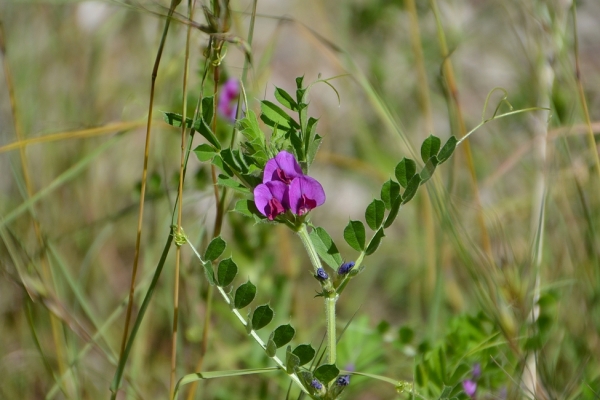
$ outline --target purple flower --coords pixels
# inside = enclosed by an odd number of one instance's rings
[[[286,151],[280,151],[275,158],[269,160],[265,167],[263,178],[263,183],[270,181],[279,181],[283,182],[288,186],[294,178],[303,176],[301,168],[294,156],[294,155]]]
[[[481,374],[481,366],[479,363],[475,363],[473,366],[472,373],[473,379],[477,380],[478,379],[480,378]]]
[[[316,180],[308,176],[299,176],[301,177],[294,178],[289,187],[289,202],[290,208],[295,215],[303,215],[318,206],[322,205],[325,201],[325,193],[320,183]]]
[[[220,95],[218,99],[218,112],[232,122],[234,122],[236,117],[237,99],[239,95],[240,91],[239,82],[236,78],[229,78],[224,84],[221,89]]]
[[[337,378],[336,383],[337,386],[348,386],[350,382],[350,375],[342,375]]]
[[[280,151],[275,158],[268,161],[265,167],[263,178],[263,183],[257,186],[254,191],[255,203],[260,212],[272,220],[280,213],[290,210],[297,215],[304,215],[314,208],[321,205],[325,202],[325,193],[320,183],[313,178],[303,174],[300,166],[292,154],[285,151]]]
[[[327,280],[329,277],[326,271],[322,268],[318,268],[315,276],[318,280],[323,281]]]
[[[287,191],[287,187],[283,182],[275,181],[271,181],[258,185],[254,190],[254,195],[255,203],[259,211],[270,220],[272,220],[278,215],[284,212],[287,207],[283,205],[288,203],[285,199]]]
[[[471,380],[466,380],[462,382],[463,389],[466,394],[470,397],[473,398],[475,394],[477,387],[477,385],[475,381]]]
[[[319,380],[315,379],[313,379],[310,385],[317,390],[321,390],[323,387],[323,386]]]
[[[339,275],[344,275],[348,273],[355,265],[355,262],[351,261],[349,262],[343,263],[338,269],[338,271],[337,271]]]

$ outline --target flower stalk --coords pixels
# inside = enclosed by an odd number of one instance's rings
[[[339,297],[335,291],[322,293],[325,299],[326,326],[327,332],[327,344],[328,364],[335,364],[336,358],[336,347],[337,343],[336,328],[336,304],[338,297]],[[311,240],[308,232],[306,223],[302,223],[297,230],[297,232],[308,254],[316,274],[319,269],[323,269],[317,252]]]

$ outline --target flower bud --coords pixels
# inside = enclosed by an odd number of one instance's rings
[[[350,272],[351,269],[355,266],[355,262],[351,261],[349,262],[343,263],[338,269],[337,273],[340,275],[344,275]]]
[[[328,279],[329,277],[326,271],[322,268],[318,268],[316,273],[315,278],[320,281],[324,281]]]

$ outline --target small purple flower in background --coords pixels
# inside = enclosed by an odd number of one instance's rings
[[[319,380],[315,379],[313,379],[310,385],[317,390],[320,390],[324,387],[323,386]]]
[[[471,380],[466,380],[462,382],[463,389],[464,391],[469,397],[474,398],[475,393],[477,388],[477,384],[475,381]]]
[[[351,269],[355,266],[355,262],[351,261],[349,262],[343,263],[338,269],[338,271],[337,271],[339,275],[344,275],[350,272]]]
[[[327,280],[329,277],[326,271],[322,268],[318,268],[315,276],[318,280],[323,281]]]
[[[481,377],[481,363],[474,363],[472,371],[472,379],[468,379],[462,382],[463,390],[469,397],[474,398],[477,389],[477,385],[476,381]]]
[[[480,378],[481,374],[481,365],[480,363],[475,363],[473,366],[472,373],[472,377],[476,380]]]
[[[237,78],[229,78],[223,85],[219,94],[218,103],[217,109],[220,114],[228,119],[232,122],[234,122],[236,117],[237,99],[240,93],[240,87],[239,82]]]
[[[255,203],[259,211],[271,220],[281,213],[290,210],[297,215],[304,215],[314,208],[321,205],[325,202],[325,194],[321,185],[317,180],[303,174],[300,166],[293,154],[286,151],[280,151],[275,158],[269,160],[264,168],[263,183],[258,185],[254,190]]]
[[[283,182],[275,181],[271,181],[258,185],[254,190],[254,195],[255,203],[259,211],[270,220],[272,220],[278,215],[286,211],[284,204],[288,204],[285,198],[287,190],[287,186]]]
[[[337,378],[336,383],[337,386],[348,386],[350,382],[350,375],[342,375]]]

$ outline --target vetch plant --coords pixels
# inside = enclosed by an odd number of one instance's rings
[[[366,376],[394,384],[398,392],[412,391],[412,383],[357,371],[340,371],[336,364],[337,357],[336,304],[350,281],[365,269],[364,259],[376,251],[385,236],[385,230],[391,226],[403,205],[413,199],[418,189],[432,177],[436,169],[450,158],[458,145],[472,132],[459,141],[453,135],[442,145],[442,140],[432,134],[422,143],[420,151],[422,166],[412,159],[404,158],[397,164],[393,172],[395,179],[390,179],[382,185],[379,198],[374,199],[365,209],[365,222],[351,219],[343,231],[343,236],[348,245],[357,252],[353,261],[344,261],[329,233],[310,220],[310,211],[327,203],[325,191],[320,183],[309,175],[309,169],[323,139],[316,131],[317,119],[308,116],[308,95],[311,85],[305,88],[302,77],[296,79],[296,97],[277,87],[274,94],[280,105],[264,100],[260,103],[261,113],[259,117],[249,108],[246,116],[235,123],[244,138],[238,148],[221,144],[204,120],[187,120],[188,125],[197,129],[207,142],[198,146],[194,151],[201,162],[209,162],[221,171],[217,180],[220,186],[233,190],[240,196],[232,210],[253,219],[257,223],[284,224],[297,234],[305,249],[312,266],[314,276],[322,290],[316,295],[323,298],[325,308],[326,337],[323,361],[311,344],[300,344],[294,348],[290,344],[297,330],[290,324],[279,326],[264,339],[257,333],[272,321],[275,312],[267,303],[250,310],[245,318],[239,310],[250,306],[257,292],[256,286],[249,280],[235,289],[231,288],[240,269],[232,258],[220,259],[226,248],[226,242],[219,236],[213,239],[203,255],[192,246],[193,251],[202,264],[209,283],[214,285],[246,331],[274,362],[277,369],[287,374],[300,390],[314,399],[337,400],[350,384],[352,374]],[[463,388],[467,394],[475,391],[471,381],[460,379],[462,369],[457,369],[452,378],[453,385],[444,389],[451,392]],[[196,373],[184,376],[177,384],[175,396],[183,385],[202,379],[210,378],[210,374]],[[238,371],[214,376],[224,376],[273,371],[273,366],[262,369]],[[166,122],[181,123],[183,116],[166,112]],[[259,125],[259,119],[272,130],[269,140]],[[211,108],[210,97],[198,102]],[[179,238],[179,245],[191,242],[184,236]],[[284,347],[285,351],[280,358],[277,350]],[[290,115],[289,111],[297,113],[297,120]],[[488,121],[505,115],[493,115]],[[367,228],[373,233],[368,239]]]
[[[239,267],[232,257],[221,259],[228,245],[220,235],[214,237],[202,255],[191,243],[180,227],[173,226],[172,237],[178,247],[188,244],[202,265],[208,282],[216,289],[247,333],[276,365],[263,368],[235,371],[198,372],[184,376],[175,385],[173,396],[177,397],[181,387],[199,380],[219,377],[263,373],[279,370],[287,375],[300,391],[314,399],[337,400],[351,384],[350,375],[364,376],[393,384],[398,393],[409,392],[417,395],[411,382],[358,371],[342,371],[337,366],[336,304],[349,283],[365,269],[364,259],[376,252],[387,230],[395,220],[402,206],[412,200],[420,187],[432,177],[436,169],[450,158],[459,144],[475,130],[459,140],[452,136],[442,145],[441,138],[431,135],[422,143],[420,151],[422,166],[410,158],[402,158],[393,171],[394,179],[390,179],[381,186],[380,196],[366,206],[363,222],[351,219],[343,231],[343,238],[356,253],[351,261],[344,261],[330,234],[310,220],[310,211],[326,203],[325,191],[320,183],[308,174],[323,138],[316,131],[317,119],[308,116],[308,94],[312,85],[305,88],[302,77],[296,79],[296,97],[277,87],[274,94],[281,106],[266,100],[260,102],[261,112],[259,118],[249,106],[246,115],[234,124],[244,137],[237,147],[233,141],[228,147],[218,139],[210,125],[214,123],[213,97],[200,98],[198,118],[193,119],[174,113],[165,113],[165,121],[175,126],[185,126],[200,134],[207,141],[193,149],[200,162],[210,162],[215,170],[220,170],[215,182],[225,190],[233,190],[238,198],[232,210],[252,219],[256,223],[283,224],[297,234],[305,249],[312,266],[313,275],[322,288],[316,295],[324,300],[326,336],[324,349],[321,353],[307,342],[294,347],[290,344],[296,334],[296,328],[289,324],[279,326],[264,337],[258,334],[273,321],[275,311],[267,304],[251,307],[258,289],[250,280],[233,289]],[[444,393],[453,393],[463,389],[464,366],[458,365],[448,381],[444,381]],[[260,127],[259,119],[272,130],[269,139]],[[498,107],[493,116],[480,124],[524,110],[497,115]],[[136,333],[147,303],[145,299],[134,329]],[[131,334],[124,356],[129,352],[135,334]],[[112,387],[118,387],[120,367]],[[249,306],[246,317],[240,311]],[[296,112],[297,121],[288,112]],[[468,385],[464,392],[473,391]],[[161,272],[157,269],[155,280]],[[320,79],[316,82],[330,83]]]
[[[343,232],[343,237],[351,248],[358,252],[354,261],[344,261],[330,235],[310,220],[310,211],[327,203],[325,191],[320,183],[309,175],[309,170],[323,138],[316,131],[317,119],[308,116],[308,94],[311,86],[305,87],[302,77],[296,79],[297,90],[294,96],[277,87],[274,94],[280,105],[266,100],[261,101],[261,113],[259,117],[249,108],[246,116],[236,123],[244,138],[239,148],[222,146],[202,121],[189,121],[190,126],[198,126],[198,130],[207,141],[193,150],[201,162],[210,162],[222,172],[218,176],[218,184],[239,194],[234,210],[260,223],[283,224],[295,232],[303,244],[312,265],[313,274],[322,288],[318,295],[324,300],[326,328],[325,361],[315,357],[318,352],[308,343],[292,348],[289,344],[296,334],[291,324],[279,326],[264,340],[257,333],[271,322],[274,312],[269,305],[261,305],[248,312],[245,318],[239,310],[250,305],[258,289],[249,281],[232,290],[226,289],[234,283],[239,268],[232,258],[218,261],[227,244],[220,236],[213,239],[202,257],[195,248],[195,253],[203,265],[207,279],[216,287],[248,333],[275,363],[278,369],[286,373],[299,388],[313,399],[332,400],[339,398],[350,383],[350,374],[363,375],[393,383],[400,392],[413,387],[410,383],[355,371],[341,372],[336,365],[337,356],[336,303],[351,280],[364,270],[363,260],[376,251],[402,206],[412,200],[418,189],[431,178],[437,167],[450,159],[459,142],[453,135],[443,144],[438,137],[431,135],[423,142],[420,153],[422,164],[420,168],[415,160],[404,158],[398,163],[393,172],[394,177],[383,184],[379,198],[372,201],[365,209],[365,223],[351,219]],[[200,374],[190,374],[180,380],[176,388],[193,381],[206,378]],[[272,130],[269,140],[259,126],[259,119]],[[287,345],[284,358],[279,358],[277,350]],[[454,387],[459,388],[462,382],[456,378]],[[169,114],[173,120],[181,120],[180,116]],[[290,116],[289,111],[297,113],[297,120]],[[374,233],[368,239],[367,228]]]

